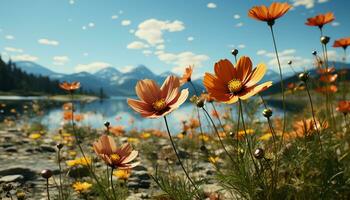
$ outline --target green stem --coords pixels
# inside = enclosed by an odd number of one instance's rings
[[[221,120],[218,112],[213,102],[211,102],[211,104],[215,113],[217,116],[217,118],[221,127],[224,132],[225,132],[225,130],[223,124]]]
[[[114,199],[117,200],[116,195],[116,194],[113,182],[113,172],[114,168],[112,166],[111,170],[110,181],[111,186]]]
[[[197,191],[198,191],[198,189],[194,182],[190,177],[188,173],[183,165],[183,164],[178,153],[173,140],[171,135],[167,120],[166,116],[164,116],[165,123],[169,138],[174,151],[177,158],[181,167],[185,174],[188,179]]]
[[[234,163],[234,160],[233,159],[225,147],[225,146],[220,136],[213,120],[210,116],[206,109],[204,107],[202,108],[210,120],[214,128],[216,134],[219,140],[221,145],[228,156],[233,163]]]
[[[87,157],[86,157],[82,147],[80,144],[79,138],[75,129],[74,116],[74,99],[73,92],[69,93],[71,94],[72,110],[72,120],[71,118],[72,127],[75,139],[78,147],[85,161],[88,162]],[[92,169],[92,162],[91,165],[87,163],[87,166],[90,173],[92,175],[96,182],[106,199],[110,199],[109,198],[106,194],[104,190],[102,185],[95,174]]]
[[[47,177],[46,182],[46,189],[48,200],[50,200],[49,186],[49,182]]]
[[[305,82],[305,85],[308,96],[311,108],[312,116],[315,127],[318,135],[321,151],[323,151],[322,144],[321,140],[320,131],[317,125],[317,122],[315,117],[313,104],[312,100],[308,86],[307,82],[305,80],[304,84]]]
[[[61,149],[59,147],[57,154],[58,163],[59,169],[59,185],[60,183],[59,190],[59,197],[60,199],[64,199],[63,191],[62,180],[62,175],[61,160],[60,153]]]
[[[286,126],[286,109],[285,100],[284,85],[283,81],[282,70],[279,58],[279,56],[275,39],[274,30],[273,32],[273,27],[274,26],[270,25],[270,28],[273,41],[274,48],[276,56],[276,58],[278,63],[280,78],[281,89],[282,95],[283,117],[283,124],[282,133],[281,146],[283,143],[283,137],[285,132]]]

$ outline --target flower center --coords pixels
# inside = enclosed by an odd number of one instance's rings
[[[232,80],[228,82],[228,89],[229,89],[231,93],[235,93],[240,91],[242,87],[242,82],[240,80],[236,79],[232,79]]]
[[[110,157],[113,163],[114,162],[115,162],[119,160],[120,158],[121,157],[117,154],[114,154],[110,155]]]
[[[164,98],[163,98],[161,99],[160,99],[156,101],[152,104],[153,108],[157,111],[161,111],[162,110],[166,107],[166,103]]]

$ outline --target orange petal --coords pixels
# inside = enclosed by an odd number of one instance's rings
[[[179,88],[180,86],[180,82],[178,77],[171,75],[172,76],[168,76],[161,87],[161,98],[167,98],[168,95],[172,92],[174,88]]]
[[[218,61],[220,62],[215,63],[214,70],[216,75],[223,84],[225,84],[232,80],[234,77],[235,79],[235,69],[231,62],[229,60],[225,59],[223,60]]]
[[[235,68],[236,70],[236,78],[244,82],[245,80],[250,74],[252,70],[252,63],[249,57],[242,56],[238,61]]]
[[[266,68],[265,64],[258,64],[258,65],[253,71],[251,76],[249,80],[245,85],[247,87],[251,87],[258,83],[263,77],[264,76],[266,72]]]
[[[153,107],[149,104],[142,101],[132,99],[128,98],[127,101],[128,105],[135,111],[139,113],[143,116],[145,117],[153,114],[154,112]]]
[[[153,80],[152,80],[149,79],[139,80],[135,88],[137,96],[142,100],[147,103],[151,104],[155,101],[159,99],[160,99],[160,89],[157,83]]]
[[[258,93],[261,91],[266,89],[272,85],[272,82],[270,81],[268,82],[266,82],[261,84],[257,86],[254,86],[251,88],[246,89],[249,91],[247,93],[239,97],[240,99],[245,100]]]

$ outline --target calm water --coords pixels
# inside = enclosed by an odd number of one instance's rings
[[[127,105],[125,97],[114,97],[101,101],[97,100],[92,102],[84,103],[79,102],[75,103],[76,113],[80,113],[84,115],[84,120],[79,124],[88,125],[94,128],[103,128],[104,121],[109,121],[112,126],[123,126],[127,131],[133,128],[142,129],[153,128],[165,130],[164,122],[163,118],[157,119],[145,119],[141,117],[136,113]],[[6,103],[6,109],[2,109],[0,110],[2,117],[10,115],[10,109],[15,108],[20,114],[24,104],[30,107],[33,101],[43,106],[43,115],[30,117],[30,120],[36,121],[40,121],[49,128],[49,130],[53,131],[57,129],[64,123],[62,106],[65,102],[53,101],[48,101],[47,99],[35,97],[34,98],[28,97],[24,98],[18,97],[0,97],[0,104]],[[194,106],[190,103],[186,103],[179,108],[179,109],[167,116],[170,127],[173,134],[179,133],[181,130],[181,122],[197,116]],[[201,119],[207,130],[209,128],[208,121],[203,112],[201,112]],[[227,105],[217,105],[217,108],[221,113],[228,108]],[[207,109],[210,113],[212,110],[212,106],[208,104]],[[236,107],[234,104],[232,113],[237,114]],[[130,120],[134,120],[134,124],[130,126]],[[262,111],[262,107],[257,110]]]

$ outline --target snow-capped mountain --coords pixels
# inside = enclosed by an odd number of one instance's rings
[[[46,76],[50,76],[56,74],[56,73],[52,71],[47,68],[40,65],[36,63],[28,61],[17,61],[19,62],[15,62],[17,68],[19,68],[28,73],[38,75]]]

